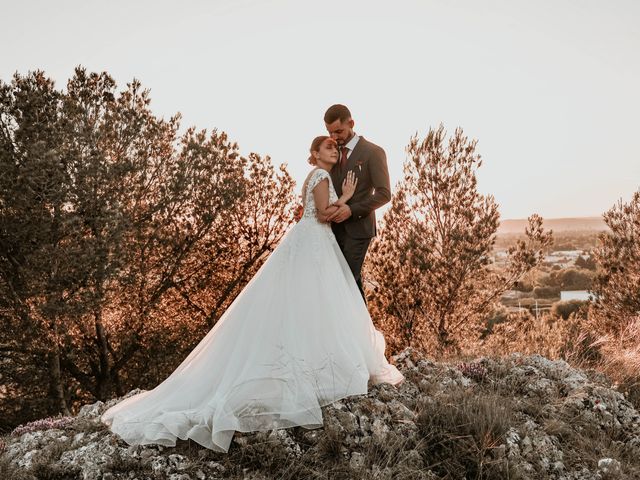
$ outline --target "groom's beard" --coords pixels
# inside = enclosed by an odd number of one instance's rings
[[[345,146],[355,135],[355,133],[352,133],[349,137],[343,140],[338,140],[337,143],[340,146]]]

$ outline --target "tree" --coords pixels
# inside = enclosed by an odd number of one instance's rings
[[[567,290],[587,290],[591,287],[591,283],[594,275],[589,270],[570,268],[558,272],[560,276],[562,289]]]
[[[598,329],[603,333],[612,333],[617,334],[627,327],[628,322],[638,318],[640,311],[640,190],[633,195],[629,203],[619,202],[602,216],[609,229],[599,235],[598,245],[593,252],[594,259],[597,264],[597,272],[593,280],[591,290],[596,298],[590,315],[598,324]]]
[[[591,292],[595,299],[591,304],[588,314],[589,343],[587,352],[593,352],[591,362],[615,381],[635,405],[640,405],[640,390],[638,382],[638,368],[640,364],[640,191],[636,191],[627,204],[621,200],[602,216],[609,229],[599,235],[597,245],[593,252],[593,257],[597,265],[595,278],[592,283]]]
[[[189,315],[195,315],[211,328],[248,281],[255,273],[280,241],[293,221],[292,209],[295,201],[293,193],[294,182],[283,165],[276,174],[269,157],[263,158],[256,154],[250,154],[246,160],[244,193],[236,206],[225,219],[224,225],[220,225],[207,239],[206,245],[194,259],[200,265],[193,267],[202,272],[200,277],[188,278],[176,285],[178,293],[188,308]],[[194,283],[200,282],[197,278],[207,280],[198,287]],[[210,260],[213,255],[217,259],[214,264]]]
[[[21,398],[25,417],[69,411],[74,403],[121,394],[133,386],[153,386],[174,367],[211,326],[281,238],[292,221],[293,182],[283,166],[277,175],[269,159],[253,154],[244,159],[224,133],[199,131],[192,127],[179,135],[179,115],[163,121],[151,113],[149,93],[135,80],[118,94],[114,80],[106,73],[89,73],[78,67],[63,93],[41,72],[15,76],[11,84],[0,83],[0,320],[0,351],[7,361],[0,362],[0,374],[14,400],[11,406],[0,398],[0,410],[9,411]]]
[[[68,193],[67,170],[56,154],[61,148],[62,126],[59,117],[60,94],[55,90],[53,82],[38,71],[27,78],[16,78],[12,86],[0,83],[0,310],[2,325],[0,329],[0,351],[3,357],[1,376],[6,390],[0,402],[4,403],[19,396],[14,389],[20,385],[24,396],[35,399],[20,406],[14,399],[12,409],[39,412],[53,408],[68,412],[60,370],[59,343],[64,332],[59,323],[60,319],[74,312],[83,313],[83,309],[70,287],[77,273],[72,262],[74,252],[67,242],[69,226],[66,207]]]
[[[492,196],[481,195],[477,189],[476,171],[481,165],[481,158],[476,152],[476,141],[470,141],[459,128],[446,144],[444,126],[435,130],[431,129],[423,141],[413,136],[407,149],[408,157],[404,165],[404,177],[397,187],[390,208],[384,216],[384,227],[372,247],[368,268],[377,288],[372,304],[379,322],[390,335],[390,343],[394,349],[408,344],[421,348],[459,348],[466,337],[479,335],[488,309],[528,271],[542,261],[544,248],[551,242],[551,234],[543,230],[541,217],[534,215],[529,219],[525,240],[519,240],[508,250],[508,262],[505,271],[497,271],[492,262],[491,255],[499,222],[498,206]]]
[[[555,288],[559,290],[585,290],[589,289],[594,275],[591,271],[577,268],[553,269],[550,274],[539,278],[539,284],[543,287]]]
[[[576,267],[593,271],[597,270],[596,269],[596,263],[593,259],[592,254],[588,254],[584,257],[581,255],[576,259],[575,264]]]

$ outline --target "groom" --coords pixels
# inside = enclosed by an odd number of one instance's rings
[[[372,238],[376,235],[376,227],[375,210],[391,200],[390,183],[385,153],[382,148],[368,141],[354,132],[354,121],[348,108],[340,103],[330,107],[323,116],[328,133],[338,143],[339,159],[330,172],[331,178],[338,197],[342,194],[342,183],[349,171],[354,171],[358,182],[355,191],[350,201],[324,220],[332,222],[332,228],[337,241],[353,274],[359,289],[366,303],[361,275],[361,271],[367,250]]]

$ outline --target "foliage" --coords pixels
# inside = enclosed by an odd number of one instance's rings
[[[180,135],[179,114],[165,121],[151,113],[149,92],[135,79],[120,92],[108,73],[89,73],[79,66],[62,92],[41,71],[15,75],[11,83],[0,82],[0,353],[0,373],[6,390],[0,400],[0,410],[15,423],[60,412],[67,414],[75,403],[123,394],[134,386],[151,387],[167,375],[213,324],[290,226],[294,183],[284,167],[276,174],[269,158],[253,154],[241,157],[224,132],[188,129]]]
[[[575,262],[575,266],[579,268],[595,271],[597,265],[595,261],[591,255],[583,256],[579,255]]]
[[[533,296],[538,299],[541,298],[551,298],[560,297],[560,287],[535,287],[533,291]]]
[[[579,300],[560,301],[553,304],[551,312],[552,314],[565,320],[569,318],[570,315],[574,314],[579,315],[584,318],[586,315],[586,311],[585,307],[589,305],[588,301]]]
[[[591,290],[596,299],[592,313],[604,333],[614,333],[626,328],[626,324],[640,314],[640,190],[633,195],[629,203],[619,202],[602,216],[610,229],[599,236],[599,243],[593,254],[598,266],[598,272],[595,276]]]
[[[621,385],[622,389],[636,406],[640,406],[640,383],[637,372],[640,367],[640,191],[636,191],[628,203],[620,201],[602,216],[610,230],[600,234],[598,244],[592,253],[597,266],[591,292],[595,299],[589,311],[589,328],[596,338],[592,346],[600,352],[602,360],[598,367]]]
[[[477,188],[476,171],[481,165],[481,158],[476,152],[476,141],[470,141],[459,128],[446,143],[444,126],[430,130],[424,140],[412,138],[407,150],[409,154],[404,166],[404,177],[397,187],[391,207],[384,216],[384,228],[372,246],[369,262],[370,273],[377,287],[372,306],[384,330],[392,337],[389,342],[394,350],[410,345],[426,349],[455,347],[465,338],[477,338],[486,309],[491,306],[527,272],[543,260],[543,250],[551,243],[551,235],[543,230],[541,217],[534,215],[530,217],[525,240],[520,239],[509,250],[507,267],[502,271],[495,269],[490,256],[495,241],[499,220],[498,206],[492,197],[480,194]]]
[[[541,286],[557,288],[559,290],[587,290],[591,288],[591,284],[594,276],[593,272],[589,270],[580,268],[566,268],[555,271],[557,270],[552,271],[549,275],[540,277],[539,282]]]

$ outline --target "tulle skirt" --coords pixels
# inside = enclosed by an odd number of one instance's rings
[[[368,382],[399,384],[403,379],[402,374],[385,360],[385,338],[375,328],[346,261],[328,225],[320,224],[312,218],[303,218],[285,236],[280,244],[211,330],[171,375],[155,388],[123,400],[105,412],[101,420],[129,444],[156,444],[174,446],[177,439],[191,439],[210,449],[227,452],[235,431],[247,432],[301,426],[315,429],[323,424],[321,407],[348,396],[366,393]]]

